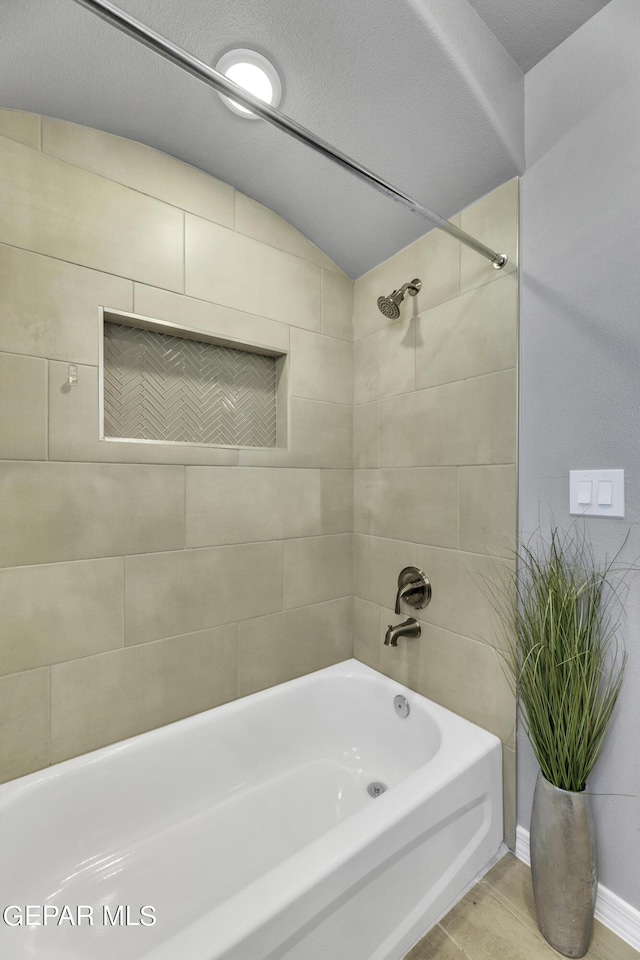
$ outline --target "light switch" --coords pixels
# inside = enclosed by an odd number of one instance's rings
[[[615,469],[613,470],[596,470],[570,471],[570,513],[574,515],[625,518],[624,470]]]
[[[578,503],[581,505],[587,505],[591,503],[592,495],[592,482],[587,480],[579,480],[578,497]]]
[[[610,506],[613,501],[613,481],[605,480],[598,483],[598,496],[597,501],[599,505],[606,506]]]

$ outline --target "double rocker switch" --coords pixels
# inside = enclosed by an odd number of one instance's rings
[[[624,470],[594,470],[590,471],[570,471],[570,513],[585,516],[606,516],[619,518],[624,517]]]

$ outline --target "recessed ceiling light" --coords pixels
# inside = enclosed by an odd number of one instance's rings
[[[234,49],[224,54],[216,65],[216,70],[260,99],[277,108],[282,96],[282,86],[280,78],[273,64],[260,54],[255,51],[247,49]],[[260,119],[257,115],[244,106],[224,95],[218,94],[230,110],[247,119]]]

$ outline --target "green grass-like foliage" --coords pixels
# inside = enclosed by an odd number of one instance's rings
[[[616,589],[621,571],[614,561],[597,564],[584,533],[574,526],[568,534],[552,527],[550,540],[538,547],[520,546],[516,572],[506,585],[493,585],[494,598],[499,602],[507,642],[501,654],[509,683],[520,701],[522,722],[545,779],[557,787],[571,791],[582,791],[601,750],[603,741],[620,689],[626,658],[617,641],[618,619],[612,615],[619,603]]]

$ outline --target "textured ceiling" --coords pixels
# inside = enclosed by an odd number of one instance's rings
[[[272,58],[285,82],[281,110],[446,218],[523,170],[523,80],[521,71],[467,0],[324,0],[320,3],[295,0],[119,0],[124,9],[211,65],[231,46],[250,46]],[[243,120],[229,112],[212,90],[114,29],[71,0],[3,0],[0,9],[0,106],[30,111],[86,125],[146,143],[219,177],[278,212],[334,259],[351,276],[355,278],[426,232],[429,225],[266,123]],[[511,36],[536,31],[522,57],[536,56],[540,18],[530,10],[552,1],[472,0],[487,22],[503,7],[519,7],[522,20],[503,18],[509,29],[501,40],[508,47]],[[599,0],[564,0],[562,5],[587,11],[584,20],[602,4]],[[552,28],[545,29],[544,44],[552,43]],[[563,32],[568,18],[560,18]]]
[[[469,0],[470,4],[474,7],[523,72],[527,71],[607,4],[610,0]]]

